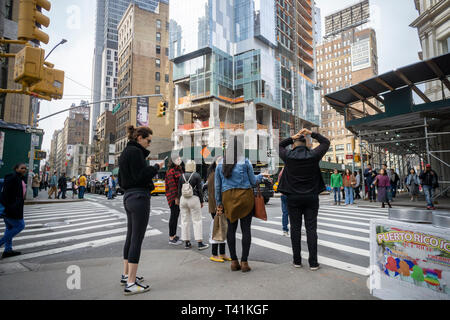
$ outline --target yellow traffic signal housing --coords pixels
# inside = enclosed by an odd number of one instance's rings
[[[47,66],[42,66],[43,71],[42,72],[43,75],[42,80],[35,85],[30,88],[30,91],[42,95],[47,96],[53,99],[61,99],[63,95],[64,85],[64,71],[46,67]]]
[[[39,82],[42,78],[42,66],[44,62],[44,57],[45,53],[44,49],[25,46],[22,50],[17,53],[15,58],[14,77],[15,82],[25,83],[30,86]]]
[[[168,106],[167,102],[165,102],[161,101],[161,103],[160,101],[158,105],[157,116],[160,117],[164,117],[166,113],[167,106]]]
[[[50,19],[44,15],[40,12],[38,7],[50,11],[51,5],[50,1],[44,0],[20,0],[19,7],[18,32],[18,40],[37,40],[48,44],[49,40],[49,36],[45,33],[39,29],[39,24],[43,26],[48,27],[50,23]]]

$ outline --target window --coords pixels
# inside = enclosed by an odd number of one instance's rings
[[[165,55],[168,56],[169,56],[169,48],[165,48]]]
[[[169,74],[165,74],[165,82],[168,83],[169,81]]]
[[[347,145],[347,151],[352,151],[351,146],[351,145],[349,142]]]
[[[338,151],[344,151],[345,149],[345,145],[343,144],[339,144],[341,145],[336,145],[335,150]]]
[[[158,85],[156,86],[155,87],[155,94],[160,94],[160,86]]]
[[[161,34],[162,33],[158,32],[156,34],[156,40],[157,42],[161,42]]]
[[[160,54],[161,52],[161,46],[157,45],[156,48],[156,54]]]
[[[161,20],[157,19],[156,21],[156,25],[157,29],[160,29],[161,27]]]
[[[155,62],[155,66],[159,68],[161,64],[160,59],[156,59]]]
[[[160,81],[160,72],[156,72],[155,75],[155,79],[156,81]]]

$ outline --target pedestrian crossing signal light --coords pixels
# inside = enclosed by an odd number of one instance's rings
[[[35,84],[42,80],[42,67],[44,63],[44,57],[45,53],[44,49],[26,46],[17,53],[15,58],[14,75],[14,81],[18,83],[25,83],[28,87]]]
[[[20,0],[19,7],[18,32],[18,40],[36,40],[48,44],[49,40],[49,36],[44,32],[39,29],[42,26],[48,27],[50,23],[50,19],[46,16],[41,13],[41,9],[45,9],[46,11],[50,11],[51,5],[50,1],[44,0]]]
[[[160,103],[159,101],[157,112],[157,117],[164,117],[166,115],[166,111],[168,106],[167,102],[165,102],[161,101]]]
[[[63,95],[64,85],[64,71],[55,69],[52,67],[46,67],[52,65],[47,63],[46,62],[47,66],[42,66],[42,80],[30,88],[30,91],[47,97],[51,99],[61,99]]]

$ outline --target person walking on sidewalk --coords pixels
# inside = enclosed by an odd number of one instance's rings
[[[227,241],[231,258],[231,270],[236,271],[249,272],[251,269],[248,263],[248,258],[251,245],[251,224],[255,203],[253,187],[262,181],[263,173],[255,176],[251,162],[244,155],[244,150],[242,144],[235,135],[231,147],[228,145],[223,158],[218,165],[215,172],[215,198],[218,212],[216,214],[225,214],[228,222]],[[241,227],[242,237],[242,247],[241,264],[239,262],[236,251],[236,233],[239,222]],[[264,175],[269,176],[266,172]]]
[[[391,171],[390,181],[391,187],[391,192],[392,196],[391,199],[394,199],[396,196],[397,189],[399,186],[400,179],[398,175],[395,171],[394,169],[389,170]]]
[[[196,164],[194,160],[189,160],[186,164],[185,169],[185,173],[181,175],[178,185],[178,197],[180,200],[181,226],[181,238],[185,243],[185,249],[190,249],[192,246],[190,241],[191,237],[190,232],[190,226],[192,221],[194,232],[194,237],[197,242],[198,250],[208,249],[209,245],[203,243],[202,218],[201,208],[203,208],[203,200],[202,181],[200,176],[196,171]]]
[[[337,169],[334,169],[334,173],[331,176],[330,185],[333,191],[334,197],[334,204],[336,205],[340,205],[341,203],[341,196],[340,191],[343,187],[343,180],[341,174],[339,174]]]
[[[168,166],[168,170],[165,177],[165,193],[168,204],[170,209],[169,228],[169,245],[180,245],[183,243],[177,235],[178,220],[180,212],[178,193],[178,186],[179,180],[183,172],[181,165],[182,161],[180,157],[177,157],[175,160],[169,159]]]
[[[213,161],[208,169],[207,177],[208,193],[208,210],[211,216],[214,221],[216,214],[215,188],[215,174],[216,168],[219,162],[222,158],[221,156],[217,156]],[[218,262],[230,261],[233,260],[226,255],[226,243],[224,242],[219,243],[213,239],[212,248],[212,255],[210,258],[211,261]],[[212,233],[211,238],[212,240]]]
[[[289,237],[289,228],[288,230],[289,217],[287,201],[287,196],[283,194],[281,196],[282,220],[282,227],[283,235],[287,237]],[[280,183],[282,176],[282,175],[284,171],[284,167],[280,172],[279,176],[278,177],[278,182]]]
[[[413,167],[410,170],[410,174],[407,176],[406,181],[406,185],[409,191],[411,197],[411,201],[417,201],[417,200],[419,193],[419,188],[420,182],[419,177],[416,173]]]
[[[310,270],[314,271],[319,269],[317,250],[317,218],[319,207],[319,194],[325,190],[325,184],[322,177],[319,163],[328,150],[330,145],[330,141],[321,135],[304,128],[293,136],[282,141],[279,146],[279,152],[280,158],[285,162],[285,169],[279,187],[280,192],[287,195],[289,216],[291,224],[291,239],[293,255],[293,265],[298,268],[302,266],[301,249],[301,240],[302,216],[304,216],[309,256],[308,263],[309,261]],[[317,140],[321,144],[314,149],[310,149],[311,141],[307,143],[305,135]],[[292,150],[288,151],[286,147],[293,144]]]
[[[35,174],[33,174],[32,183],[33,197],[34,199],[38,197],[39,191],[40,182],[39,175]]]
[[[368,197],[371,203],[372,202],[376,200],[375,187],[373,184],[374,180],[375,179],[377,174],[375,170],[373,170],[371,164],[368,164],[368,168],[365,169],[364,174],[366,184],[368,188]]]
[[[390,201],[388,197],[388,187],[390,187],[390,180],[385,169],[380,169],[380,171],[373,183],[377,186],[378,190],[378,194],[377,197],[378,201],[382,203],[382,208],[385,208],[385,203],[387,203],[390,209],[391,208],[392,208]]]
[[[56,199],[58,191],[57,190],[58,183],[57,172],[55,171],[52,176],[49,184],[50,188],[48,194],[48,198],[51,199],[51,197],[54,193],[55,195],[55,199]]]
[[[109,186],[108,195],[108,200],[112,200],[113,198],[114,192],[115,194],[116,183],[115,179],[113,175],[111,175],[108,179],[108,188]]]
[[[72,195],[72,199],[74,199],[75,195],[77,195],[77,191],[78,187],[76,182],[77,180],[75,176],[73,176],[71,180]]]
[[[143,278],[136,275],[140,258],[142,244],[148,225],[150,213],[150,192],[154,190],[153,177],[156,176],[162,165],[161,163],[149,166],[146,160],[150,153],[148,149],[151,143],[153,132],[149,127],[140,127],[136,128],[132,125],[127,127],[129,141],[119,157],[119,184],[125,191],[123,199],[125,209],[127,216],[127,232],[123,252],[123,259],[124,268],[120,283],[125,286],[124,293],[126,295],[136,294],[146,292],[150,290],[150,286],[142,284]]]
[[[433,190],[439,186],[438,183],[438,177],[437,173],[433,170],[431,169],[431,165],[427,163],[425,171],[421,173],[419,177],[421,181],[421,183],[425,196],[427,204],[427,210],[435,210],[432,199],[433,199]]]
[[[59,178],[58,183],[59,193],[58,191],[57,199],[59,199],[62,193],[62,199],[66,199],[67,183],[67,181],[66,174],[63,172],[61,177]]]
[[[354,199],[361,199],[360,193],[361,183],[361,177],[358,171],[356,171],[353,173],[355,178],[356,183],[354,187],[354,195],[355,195]]]
[[[82,174],[79,178],[78,182],[79,182],[78,194],[78,198],[80,199],[84,199],[84,194],[86,189],[87,183],[86,175],[84,174]]]
[[[5,178],[2,193],[1,191],[0,202],[4,207],[4,211],[2,215],[6,228],[3,236],[0,240],[0,248],[5,244],[5,249],[2,255],[2,258],[6,258],[16,256],[21,254],[22,252],[14,251],[12,247],[12,239],[25,228],[25,224],[23,215],[24,211],[24,202],[26,191],[25,176],[27,169],[26,165],[24,163],[20,163],[14,166],[14,173],[6,175]]]
[[[356,184],[356,180],[349,169],[346,169],[345,172],[343,179],[343,184],[345,192],[345,205],[353,205],[354,202],[353,197],[353,188],[354,188]]]

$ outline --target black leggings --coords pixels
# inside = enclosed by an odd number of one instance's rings
[[[176,236],[177,230],[178,220],[180,212],[180,207],[174,203],[173,203],[171,207],[170,208],[171,214],[170,212],[169,225],[169,237],[173,237]]]
[[[127,216],[127,234],[123,252],[124,260],[128,260],[129,263],[138,264],[140,257],[142,244],[148,224],[150,212],[150,196],[149,192],[143,192],[139,191],[135,192],[126,193],[123,200]]]
[[[227,240],[231,258],[233,260],[237,260],[236,249],[236,232],[239,220],[240,220],[241,229],[242,233],[242,256],[241,261],[247,262],[251,243],[251,224],[253,213],[253,211],[243,218],[236,221],[232,224],[228,219],[228,225]]]
[[[225,255],[226,251],[226,248],[225,243],[219,243],[221,244],[214,243],[216,244],[212,244],[212,255],[214,256],[218,256],[219,249],[220,249],[220,253],[221,255]],[[211,214],[213,221],[215,217],[215,213],[211,213]]]

